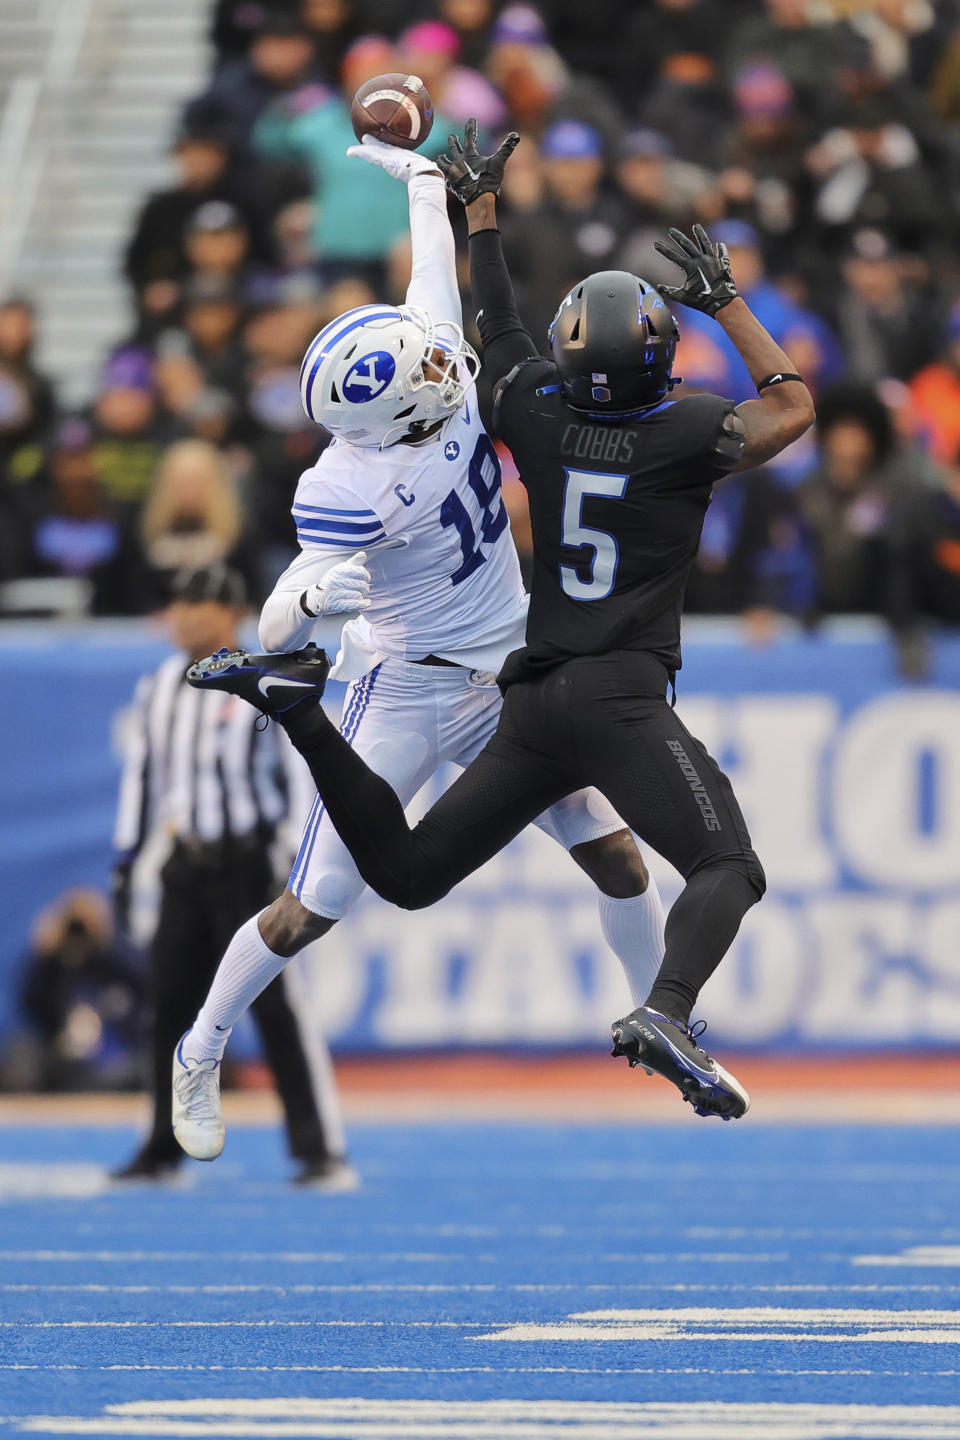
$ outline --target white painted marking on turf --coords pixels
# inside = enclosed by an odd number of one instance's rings
[[[0,1321],[0,1329],[132,1329],[203,1328],[395,1328],[399,1329],[414,1328],[481,1328],[480,1322],[463,1322],[435,1320],[412,1321],[358,1320],[287,1320],[279,1319],[257,1320],[189,1320],[80,1320]]]
[[[960,1246],[942,1245],[911,1246],[896,1255],[858,1255],[851,1258],[851,1264],[859,1266],[914,1267],[960,1268]]]
[[[233,1437],[329,1437],[333,1440],[397,1440],[401,1437],[430,1440],[550,1440],[560,1434],[582,1440],[652,1440],[835,1440],[955,1440],[960,1420],[959,1406],[759,1403],[642,1403],[538,1400],[478,1401],[331,1399],[290,1398],[268,1399],[147,1401],[108,1406],[100,1417],[31,1416],[18,1426],[24,1432],[75,1435],[161,1435],[171,1437],[208,1436],[226,1431]]]
[[[0,1321],[1,1329],[83,1330],[252,1329],[442,1329],[466,1331],[493,1327],[490,1333],[469,1337],[482,1341],[527,1342],[557,1341],[594,1342],[686,1341],[723,1340],[734,1342],[807,1341],[823,1344],[875,1343],[955,1344],[960,1336],[960,1311],[930,1310],[735,1308],[682,1307],[670,1309],[612,1309],[573,1313],[567,1321],[551,1324],[439,1320],[243,1319],[102,1320],[98,1319]]]
[[[594,1342],[603,1341],[628,1342],[653,1341],[812,1342],[820,1344],[893,1343],[956,1344],[960,1336],[960,1311],[928,1310],[741,1308],[695,1308],[669,1309],[614,1309],[583,1312],[571,1315],[567,1321],[553,1324],[518,1323],[474,1339],[485,1341],[528,1342],[559,1341]]]
[[[0,1163],[0,1203],[28,1199],[88,1198],[100,1194],[110,1187],[109,1177],[101,1167],[87,1164],[50,1164]]]

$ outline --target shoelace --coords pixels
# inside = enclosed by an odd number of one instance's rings
[[[174,1085],[179,1100],[190,1113],[191,1119],[198,1120],[216,1120],[217,1110],[214,1097],[216,1082],[217,1066],[215,1062],[211,1068],[196,1067],[188,1069],[177,1076]]]
[[[656,1016],[665,1023],[680,1030],[683,1035],[695,1044],[707,1029],[707,1021],[700,1019],[692,1025],[671,1018],[651,1009],[650,1013]]]

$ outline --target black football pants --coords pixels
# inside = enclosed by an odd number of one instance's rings
[[[177,846],[162,871],[162,898],[158,924],[150,950],[150,986],[153,1014],[150,1061],[153,1098],[153,1125],[145,1148],[155,1159],[181,1159],[183,1154],[173,1136],[171,1113],[171,1078],[174,1047],[201,1007],[223,953],[237,928],[276,897],[277,887],[265,845],[226,846],[196,854]],[[308,1161],[326,1157],[327,1147],[299,1025],[287,997],[283,973],[275,978],[253,1002],[252,1010],[284,1109],[289,1147],[294,1156]]]
[[[356,756],[315,703],[304,701],[278,717],[307,761],[332,821],[351,852],[365,881],[385,898],[404,908],[428,907],[495,854],[540,813],[563,796],[588,785],[599,789],[638,835],[678,869],[688,883],[667,918],[665,958],[649,1002],[669,1015],[686,1020],[697,994],[732,942],[744,913],[764,892],[765,880],[730,783],[666,702],[667,671],[655,658],[643,652],[622,651],[570,661],[533,680],[509,688],[498,729],[485,748],[412,831],[394,791]]]

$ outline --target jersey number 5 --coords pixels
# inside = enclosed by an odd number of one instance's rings
[[[581,573],[585,566],[560,565],[562,590],[575,600],[594,601],[606,598],[615,587],[619,556],[618,546],[614,536],[605,531],[585,526],[582,522],[582,506],[585,498],[623,499],[630,476],[591,473],[565,468],[566,477],[562,519],[562,543],[567,548],[592,548],[593,554],[589,561],[589,579],[583,579]]]
[[[443,528],[453,526],[458,534],[463,558],[462,563],[450,578],[455,587],[473,574],[487,560],[480,546],[495,542],[507,527],[508,517],[501,498],[501,474],[499,461],[492,442],[484,433],[479,439],[468,467],[468,483],[481,508],[481,524],[479,541],[469,513],[456,490],[451,490],[439,511]]]

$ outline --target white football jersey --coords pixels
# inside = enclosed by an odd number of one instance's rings
[[[355,677],[386,656],[414,661],[431,654],[479,669],[498,670],[508,652],[523,643],[527,601],[501,492],[499,461],[471,394],[462,408],[444,424],[437,439],[419,447],[397,444],[380,453],[334,440],[299,482],[292,510],[302,550],[342,550],[344,557],[364,549],[372,579],[370,608],[345,627],[336,673],[343,678]]]

